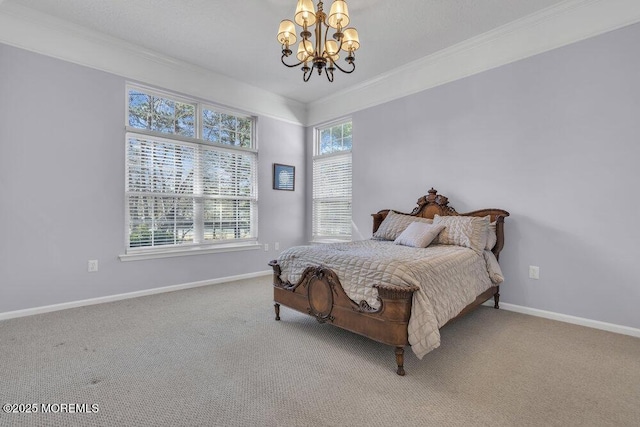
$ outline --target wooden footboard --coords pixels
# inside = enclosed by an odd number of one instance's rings
[[[325,267],[309,267],[304,271],[300,280],[295,284],[284,282],[280,279],[280,267],[275,259],[268,264],[274,269],[274,296],[276,320],[280,320],[280,304],[315,317],[321,323],[328,323],[388,345],[395,346],[398,375],[404,375],[404,348],[408,343],[408,324],[411,311],[413,293],[418,287],[408,287],[404,288],[378,285],[373,285],[378,291],[379,308],[375,309],[364,301],[357,303],[347,296],[335,272]]]

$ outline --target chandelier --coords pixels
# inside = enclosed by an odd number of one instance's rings
[[[329,81],[333,83],[336,68],[344,73],[351,74],[355,69],[355,52],[360,46],[357,30],[353,28],[346,28],[350,21],[346,1],[338,0],[333,1],[328,16],[323,9],[323,2],[319,0],[316,12],[312,0],[298,0],[294,20],[303,29],[300,33],[301,40],[298,45],[296,57],[299,62],[290,65],[284,60],[293,54],[291,48],[297,40],[295,23],[290,20],[283,20],[280,24],[277,38],[282,47],[281,61],[286,66],[292,68],[302,65],[303,79],[306,83],[310,78],[314,68],[320,76],[324,71]],[[346,52],[347,56],[345,60],[350,67],[343,68],[337,64],[340,50]],[[336,29],[332,40],[328,39],[330,28]]]

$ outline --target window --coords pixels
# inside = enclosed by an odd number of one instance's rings
[[[257,151],[255,147],[255,121],[252,117],[223,110],[212,106],[139,87],[129,86],[126,142],[126,162],[127,254],[145,252],[165,252],[169,250],[213,247],[222,243],[257,242]]]
[[[313,194],[312,237],[314,241],[340,240],[351,240],[351,213],[352,179],[351,154],[352,144],[352,124],[350,120],[316,129],[315,147],[313,161]]]

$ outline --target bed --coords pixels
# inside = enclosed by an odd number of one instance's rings
[[[280,320],[280,305],[314,316],[321,323],[328,323],[394,347],[398,375],[404,375],[404,351],[408,344],[419,358],[440,345],[439,328],[493,297],[495,309],[499,308],[499,285],[503,280],[498,261],[504,242],[504,220],[510,213],[501,209],[483,209],[461,214],[449,205],[448,199],[432,188],[426,195],[419,198],[416,206],[410,214],[388,209],[373,214],[373,239],[354,242],[293,247],[282,252],[277,260],[272,260],[275,319]],[[415,235],[421,236],[416,244]]]

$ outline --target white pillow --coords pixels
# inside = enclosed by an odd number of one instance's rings
[[[462,246],[470,248],[480,255],[481,255],[487,244],[487,239],[489,224],[489,217],[459,216],[443,216],[435,215],[433,225],[443,224],[446,228],[439,234],[437,243],[441,244]]]
[[[443,225],[436,225],[420,222],[413,222],[407,226],[407,227],[398,237],[394,242],[395,244],[419,248],[426,248],[438,235],[446,227]]]
[[[380,225],[377,231],[373,235],[373,239],[380,240],[389,240],[393,241],[413,222],[432,223],[434,220],[415,216],[398,213],[394,211],[389,211],[387,215]]]

